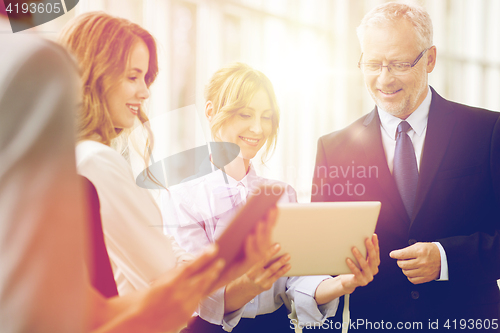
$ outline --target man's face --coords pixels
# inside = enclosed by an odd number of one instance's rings
[[[386,67],[382,68],[382,72],[377,75],[364,75],[365,84],[370,94],[377,105],[387,112],[402,119],[406,119],[423,101],[427,95],[428,75],[434,68],[436,51],[435,47],[431,47],[411,70],[406,74],[396,76],[390,73]],[[417,48],[417,37],[411,24],[402,20],[393,24],[367,28],[362,46],[363,50],[363,57],[361,61],[367,63],[378,63],[384,65],[398,62],[406,62],[413,63],[423,50]]]

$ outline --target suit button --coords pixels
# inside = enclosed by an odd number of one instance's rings
[[[418,242],[416,241],[418,240],[413,239],[409,239],[408,243],[410,246]]]
[[[417,291],[412,291],[411,294],[412,299],[416,300],[417,299],[419,298],[419,292]]]

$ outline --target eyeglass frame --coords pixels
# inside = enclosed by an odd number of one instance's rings
[[[395,64],[410,64],[410,69],[414,67],[419,61],[422,58],[426,51],[428,51],[432,46],[431,47],[424,49],[419,55],[413,63],[405,62],[391,63],[387,65],[378,64],[380,72],[377,74],[371,74],[374,75],[378,75],[382,73],[382,69],[383,67],[387,67],[389,73],[390,73],[397,76],[400,75],[404,75],[410,71],[408,71],[402,74],[394,74],[389,68],[389,66],[391,66]],[[375,64],[377,63],[361,63],[361,60],[363,56],[362,52],[359,60],[358,63],[358,67],[362,72],[361,65],[366,64]]]

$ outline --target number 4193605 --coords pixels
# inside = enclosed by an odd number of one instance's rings
[[[452,320],[448,319],[443,326],[444,328],[449,329],[460,329],[465,330],[465,329],[469,330],[486,329],[486,330],[490,329],[494,330],[498,329],[498,319],[468,319],[469,320],[463,319],[458,320],[454,319]]]
[[[29,3],[23,2],[25,3],[15,3],[13,6],[10,2],[5,11],[8,13],[14,12],[15,14],[22,13],[33,13],[31,14],[38,13],[56,13],[56,14],[61,12],[61,3]]]

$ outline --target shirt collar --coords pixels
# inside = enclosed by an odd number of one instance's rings
[[[244,178],[239,181],[226,174],[228,184],[225,184],[229,187],[236,187],[240,183],[244,186],[248,188],[249,184],[253,184],[253,180],[257,177],[256,171],[251,162],[250,161],[249,170]],[[208,178],[215,185],[219,186],[226,182],[224,176],[223,171],[215,166],[210,162],[210,163],[215,171],[212,172]]]
[[[427,95],[423,102],[417,108],[406,120],[418,136],[422,136],[426,127],[427,127],[427,123],[431,101],[432,99],[432,93],[429,86],[428,88]],[[382,128],[389,136],[395,140],[396,136],[397,127],[402,120],[401,119],[390,114],[377,106],[377,108]]]

